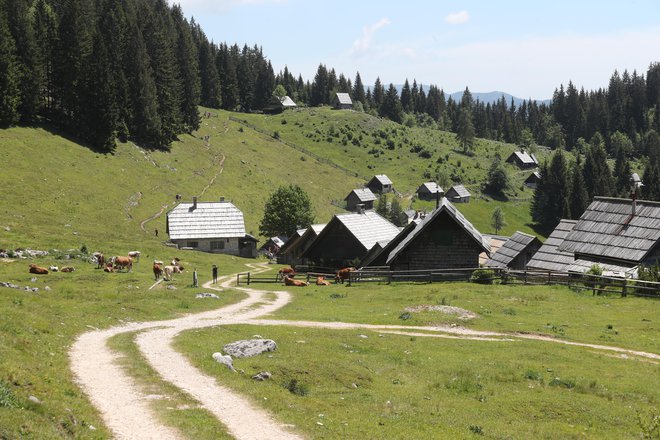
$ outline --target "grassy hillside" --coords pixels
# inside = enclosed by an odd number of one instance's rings
[[[438,179],[447,190],[455,181],[464,184],[473,194],[472,203],[458,207],[476,227],[484,233],[491,232],[490,217],[495,206],[501,206],[508,224],[500,233],[509,235],[517,230],[534,233],[530,225],[529,205],[533,192],[522,184],[532,171],[522,171],[513,165],[505,164],[511,183],[506,192],[510,203],[498,202],[482,192],[482,184],[486,179],[488,170],[497,153],[504,161],[517,147],[513,145],[481,139],[476,140],[473,154],[464,154],[455,139],[455,134],[431,128],[404,126],[363,113],[348,111],[336,111],[329,108],[292,109],[278,115],[241,114],[233,116],[245,124],[245,131],[254,130],[264,135],[278,138],[285,143],[308,151],[353,172],[362,178],[360,185],[364,185],[374,174],[385,174],[393,180],[396,190],[403,194],[403,209],[432,209],[434,204],[430,202],[413,201],[413,195],[421,183]],[[543,149],[538,155],[542,159],[547,155]]]

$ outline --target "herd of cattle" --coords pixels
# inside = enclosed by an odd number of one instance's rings
[[[124,270],[131,273],[134,262],[139,262],[140,255],[140,251],[131,251],[125,256],[114,256],[106,260],[104,254],[100,252],[95,252],[93,256],[98,268],[110,273]],[[169,265],[165,265],[163,261],[158,260],[154,260],[152,268],[156,282],[162,278],[166,281],[173,280],[173,275],[184,271],[184,267],[180,263],[180,258],[174,258]],[[278,274],[286,286],[309,286],[308,282],[294,279],[296,273],[294,267],[284,267],[279,270]],[[72,267],[65,267],[59,268],[55,266],[51,266],[48,268],[39,266],[35,264],[29,264],[29,273],[43,275],[53,272],[72,272],[76,269]],[[347,267],[337,271],[335,275],[335,283],[342,283],[349,278],[351,272],[357,270],[353,267]],[[317,276],[315,284],[321,286],[327,286],[331,284],[324,276]]]
[[[309,286],[308,282],[293,279],[296,274],[294,267],[286,267],[281,269],[280,269],[278,273],[280,277],[284,282],[285,286],[296,286],[300,287]],[[335,283],[342,283],[349,278],[351,272],[357,269],[353,267],[349,267],[338,270],[335,275]],[[317,276],[315,284],[321,286],[328,286],[332,283],[325,279],[325,276]]]

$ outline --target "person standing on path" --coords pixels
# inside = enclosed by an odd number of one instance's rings
[[[218,270],[217,266],[214,264],[212,267],[212,272],[213,284],[217,284],[217,280]]]
[[[193,272],[193,287],[198,287],[198,280],[196,268]]]

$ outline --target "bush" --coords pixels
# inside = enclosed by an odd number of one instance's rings
[[[279,141],[280,137],[280,133],[278,131],[274,131],[273,136],[274,139],[278,139]]]
[[[469,281],[482,284],[493,284],[493,279],[495,276],[495,272],[490,269],[476,269],[471,276]]]
[[[305,396],[309,394],[309,390],[306,384],[300,382],[296,379],[292,379],[284,384],[284,388],[293,394],[300,396]]]

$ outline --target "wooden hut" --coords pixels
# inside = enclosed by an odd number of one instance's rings
[[[540,181],[541,180],[541,176],[540,172],[536,171],[533,171],[527,178],[524,182],[524,184],[528,187],[532,189],[535,189],[537,185]]]
[[[469,203],[471,195],[469,191],[462,185],[453,185],[447,192],[445,196],[449,200],[454,203]]]
[[[302,254],[302,260],[321,266],[341,268],[354,264],[363,258],[377,242],[388,242],[399,234],[399,229],[394,225],[373,211],[363,211],[362,213],[336,214],[316,238]]]
[[[243,213],[234,205],[223,198],[218,202],[198,202],[195,196],[192,203],[181,203],[167,213],[167,220],[166,231],[169,236],[169,241],[177,246],[209,252],[236,255],[256,256],[256,239],[246,234]]]
[[[660,202],[602,197],[596,197],[558,247],[560,251],[572,253],[574,257],[573,263],[568,267],[568,271],[577,272],[584,272],[594,264],[598,264],[608,271],[632,275],[636,266],[660,264]]]
[[[440,197],[444,196],[444,190],[434,182],[426,182],[419,186],[416,192],[417,195],[420,200],[436,200],[439,194]]]
[[[352,211],[357,211],[359,207],[361,207],[366,210],[372,210],[374,207],[374,202],[377,198],[371,190],[367,188],[353,189],[346,197],[343,201],[346,201],[347,210]]]
[[[515,164],[521,169],[525,169],[534,168],[539,165],[537,160],[534,154],[531,154],[523,150],[513,152],[506,160],[507,163]]]
[[[336,93],[333,99],[332,104],[334,109],[353,109],[353,104],[349,94],[347,93]]]
[[[506,268],[517,270],[524,270],[531,259],[541,246],[541,241],[535,236],[517,231],[495,252],[491,254],[490,258],[485,264],[487,267]]]
[[[437,208],[423,219],[397,246],[388,256],[386,263],[394,270],[410,270],[456,268],[478,268],[479,255],[483,250],[490,255],[490,248],[480,233],[453,205],[447,198],[443,198]]]
[[[377,175],[371,178],[371,179],[367,184],[367,188],[369,188],[373,193],[378,194],[390,193],[393,189],[393,182],[386,175],[382,174],[381,175]]]
[[[278,258],[278,263],[285,264],[295,265],[304,263],[301,257],[303,253],[323,229],[327,225],[323,224],[314,224],[308,228],[299,230],[285,244],[281,249]]]

